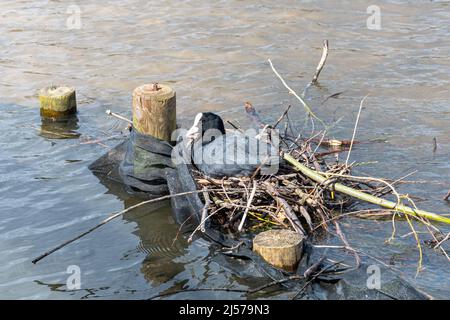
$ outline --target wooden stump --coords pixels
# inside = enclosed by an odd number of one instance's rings
[[[133,93],[133,125],[136,130],[142,134],[150,135],[161,140],[167,141],[171,141],[171,135],[176,129],[176,94],[174,90],[167,85],[155,84],[146,84],[135,89]]]
[[[76,94],[74,89],[66,86],[50,86],[39,90],[40,112],[41,116],[47,118],[56,120],[57,119],[65,118],[76,113],[76,109],[77,105],[76,100]]]
[[[289,230],[282,229],[280,230],[271,230],[259,233],[253,240],[253,250],[259,254],[267,262],[276,267],[289,271],[295,271],[301,258],[303,249],[303,238],[299,233]]]

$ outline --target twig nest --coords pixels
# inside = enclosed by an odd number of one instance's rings
[[[295,271],[301,258],[303,249],[303,236],[296,232],[285,229],[278,229],[276,230],[271,230],[259,233],[253,240],[253,250],[259,254],[267,262],[275,267],[290,271]]]
[[[39,91],[40,109],[40,114],[45,118],[49,118],[56,119],[71,115],[76,113],[76,108],[77,106],[75,89],[67,86],[50,86],[44,88]]]

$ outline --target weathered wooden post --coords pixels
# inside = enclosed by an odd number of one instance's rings
[[[170,142],[172,133],[176,128],[176,93],[172,88],[166,85],[154,83],[156,84],[148,84],[137,87],[133,93],[133,126],[139,133],[152,136],[161,140]]]
[[[76,113],[77,104],[76,101],[76,94],[74,89],[70,87],[64,86],[52,86],[54,85],[44,88],[39,91],[40,108],[40,112],[41,116],[46,118],[55,120],[67,118],[67,117]]]
[[[303,249],[303,237],[299,233],[289,230],[281,229],[279,230],[271,230],[259,233],[253,240],[253,250],[259,254],[267,262],[276,267],[289,271],[295,271],[301,258]]]
[[[133,92],[132,106],[133,120],[133,126],[136,132],[144,136],[148,136],[148,139],[137,137],[133,142],[132,154],[128,154],[133,164],[133,177],[153,183],[151,183],[154,195],[159,195],[168,193],[168,189],[165,181],[164,169],[172,167],[171,148],[164,147],[164,144],[171,143],[172,134],[176,129],[176,93],[170,86],[155,83],[153,84],[147,84],[137,87]],[[150,146],[154,147],[156,151],[159,147],[159,152],[152,152],[147,148]],[[139,145],[143,143],[148,145],[144,149]],[[167,150],[167,154],[161,150]],[[155,138],[152,142],[151,138]]]

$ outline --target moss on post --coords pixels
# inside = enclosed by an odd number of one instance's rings
[[[289,271],[295,271],[301,258],[303,249],[303,238],[299,233],[289,230],[281,229],[279,230],[271,230],[259,233],[253,240],[253,250],[259,254],[265,261],[274,266]]]
[[[58,119],[66,117],[76,113],[76,109],[77,105],[76,100],[76,94],[74,89],[66,86],[51,86],[44,88],[39,91],[40,109],[40,113],[42,117],[54,119]]]

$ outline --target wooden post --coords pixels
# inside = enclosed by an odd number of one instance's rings
[[[133,125],[136,130],[142,134],[150,135],[161,140],[170,141],[173,131],[176,130],[176,93],[170,86],[154,83],[156,84],[147,84],[136,88],[133,93]]]
[[[278,230],[271,230],[259,233],[253,240],[253,250],[262,256],[265,261],[276,267],[289,271],[295,271],[301,258],[303,249],[303,238],[299,233],[285,229],[280,229]]]
[[[71,115],[76,113],[76,109],[77,105],[76,100],[76,94],[74,89],[66,86],[50,86],[45,88],[44,88],[39,91],[40,109],[40,113],[42,117],[49,118],[54,120],[64,118]]]

